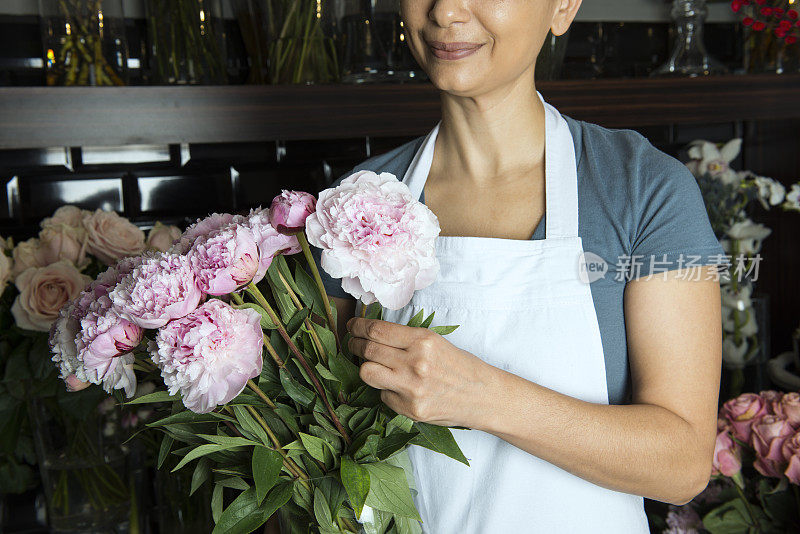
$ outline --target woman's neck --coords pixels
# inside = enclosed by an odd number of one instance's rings
[[[543,165],[545,137],[545,119],[544,106],[537,95],[531,69],[530,74],[523,75],[513,83],[476,97],[462,97],[442,92],[442,121],[436,141],[434,166],[446,166],[448,176],[470,181],[476,185],[487,185],[506,176],[518,176]]]

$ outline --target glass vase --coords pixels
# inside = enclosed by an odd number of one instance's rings
[[[127,84],[128,78],[127,60],[128,53],[122,0],[39,0],[40,25],[44,54],[46,84],[50,86],[61,85],[85,85],[98,86]]]
[[[744,51],[744,68],[746,72],[751,74],[764,73],[770,73],[779,74],[800,72],[800,43],[786,44],[784,40],[776,36],[773,29],[768,27],[758,31],[754,30],[752,26],[745,28]],[[759,5],[743,6],[745,16],[753,17],[755,9],[761,9]]]
[[[673,19],[675,34],[675,39],[670,58],[666,63],[653,72],[652,76],[686,76],[691,77],[724,74],[728,73],[728,69],[722,64],[708,54],[704,42],[704,24],[707,14],[706,0],[673,0],[671,15]]]
[[[173,473],[165,466],[155,472],[155,503],[158,522],[159,532],[168,533],[189,532],[200,533],[211,532],[213,525],[210,506],[211,498],[210,483],[207,482],[190,495],[191,484],[193,471],[189,468],[183,469]]]
[[[414,59],[405,41],[406,37],[400,14],[399,0],[343,0],[343,14],[340,24],[342,43],[342,81],[349,83],[379,82],[386,81],[397,82],[427,79],[427,75],[420,68]]]
[[[270,36],[267,54],[269,69],[269,82],[273,84],[306,84],[334,82],[339,81],[339,62],[335,40],[335,18],[333,12],[334,0],[257,0],[267,15],[265,32]]]
[[[223,84],[227,82],[225,43],[225,37],[220,0],[145,0],[148,38],[148,74],[152,82],[158,84]]]
[[[70,398],[60,400],[57,396],[30,399],[29,410],[37,456],[47,505],[48,523],[52,531],[68,533],[87,532],[102,534],[110,533],[117,534],[130,532],[131,505],[125,457],[121,444],[120,417],[113,398],[108,401],[98,402],[95,388],[68,394]]]

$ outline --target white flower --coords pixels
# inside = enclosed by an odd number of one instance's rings
[[[750,285],[745,284],[739,287],[738,291],[733,290],[730,285],[725,285],[721,286],[721,294],[722,306],[731,309],[736,309],[740,311],[752,308],[751,293],[752,290]]]
[[[786,192],[785,187],[779,182],[771,178],[760,176],[755,176],[754,179],[756,186],[758,187],[759,199],[765,209],[769,209],[769,206],[774,206],[783,202]]]
[[[739,178],[738,174],[731,169],[729,165],[738,155],[741,149],[742,139],[738,138],[730,141],[720,148],[717,144],[704,140],[697,140],[690,143],[688,154],[691,159],[686,165],[695,176],[698,177],[708,174],[727,184],[738,182]]]
[[[733,333],[737,330],[734,317],[734,313],[738,313],[739,327],[739,333],[744,336],[749,337],[755,335],[758,331],[758,327],[755,318],[755,310],[752,308],[748,308],[743,312],[729,308],[723,308],[722,321],[723,330],[727,333]]]
[[[785,209],[789,210],[800,211],[800,183],[796,183],[791,186],[790,190],[785,196],[785,201],[782,206]]]
[[[738,369],[743,368],[752,356],[748,356],[750,346],[746,338],[742,339],[741,345],[737,345],[734,341],[733,336],[727,336],[723,339],[722,348],[722,359],[724,364],[729,368]]]
[[[736,241],[738,253],[746,255],[753,255],[761,249],[762,241],[771,234],[772,230],[765,226],[759,223],[755,223],[749,219],[738,222],[731,226],[727,233],[727,239],[722,239],[720,242],[723,248],[729,253],[733,254],[733,241]]]

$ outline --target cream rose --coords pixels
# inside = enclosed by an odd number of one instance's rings
[[[52,228],[60,228],[65,227],[74,230],[79,234],[85,231],[83,223],[83,217],[92,213],[71,205],[66,205],[57,209],[52,216],[41,221],[41,229]]]
[[[14,266],[12,275],[15,279],[21,273],[31,267],[43,267],[45,265],[38,238],[32,238],[17,244],[13,251]]]
[[[2,294],[11,278],[13,267],[13,263],[11,259],[6,254],[4,250],[0,249],[0,294]]]
[[[178,227],[170,225],[165,225],[160,222],[156,222],[155,226],[148,233],[146,244],[148,248],[162,252],[165,252],[170,249],[175,241],[181,237],[182,232]]]
[[[112,265],[121,258],[141,254],[145,249],[145,233],[125,218],[120,216],[115,212],[108,212],[99,209],[93,213],[85,215],[83,220],[88,236],[88,252],[106,264]]]
[[[44,228],[40,233],[39,238],[39,253],[44,265],[48,265],[61,260],[66,260],[76,265],[79,269],[83,269],[89,263],[86,254],[86,233],[82,231],[79,232],[73,228],[62,225],[60,226],[52,226]]]
[[[20,292],[13,304],[11,310],[17,325],[24,329],[39,331],[49,331],[51,325],[57,318],[62,307],[77,296],[91,281],[89,277],[81,274],[75,266],[69,262],[63,260],[44,267],[32,267],[27,269],[16,278],[15,283]]]

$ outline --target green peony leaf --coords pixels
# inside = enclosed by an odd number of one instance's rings
[[[384,460],[396,452],[404,448],[413,438],[417,436],[416,432],[409,433],[397,431],[392,434],[379,440],[375,454],[379,460]]]
[[[288,370],[284,369],[280,369],[280,379],[285,391],[292,399],[303,407],[308,408],[313,405],[316,395],[309,389],[302,385],[292,377]]]
[[[357,387],[363,383],[360,378],[359,373],[359,367],[354,364],[346,358],[340,351],[329,359],[329,368],[332,374],[338,378],[342,385],[343,393],[348,394],[354,391]],[[347,335],[342,341],[342,345],[346,347],[347,339]]]
[[[178,423],[185,423],[189,424],[194,423],[200,423],[217,422],[222,420],[232,422],[236,421],[229,416],[219,413],[212,412],[204,414],[200,414],[187,410],[169,416],[157,421],[151,423],[147,423],[147,427],[155,427]]]
[[[325,463],[328,458],[325,454],[335,455],[335,451],[333,450],[332,446],[322,439],[302,432],[300,432],[299,436],[306,451],[315,459],[321,462]]]
[[[255,483],[257,499],[258,503],[261,504],[269,491],[278,481],[283,464],[283,458],[279,452],[263,447],[256,447],[253,452],[252,463],[253,478]]]
[[[205,434],[197,434],[199,437],[216,444],[224,446],[255,446],[259,445],[257,442],[247,439],[241,437],[233,436]]]
[[[293,483],[281,483],[273,488],[259,506],[255,488],[251,487],[240,494],[221,514],[212,534],[248,534],[263,525],[271,515],[291,498]]]
[[[191,481],[191,486],[189,495],[191,495],[209,478],[211,471],[211,466],[208,458],[201,458],[198,462],[193,473]]]
[[[299,296],[305,306],[310,307],[314,313],[326,319],[324,304],[318,288],[314,279],[305,269],[298,260],[296,261],[295,268],[295,281],[297,285],[302,292]]]
[[[300,330],[304,323],[304,320],[309,316],[310,310],[306,307],[301,308],[303,309],[298,310],[292,315],[291,319],[287,322],[286,326],[286,330],[291,338],[294,338],[295,336]]]
[[[414,421],[408,417],[398,414],[386,423],[386,434],[387,436],[398,430],[402,432],[410,432],[413,426]]]
[[[436,326],[429,328],[433,331],[441,335],[446,335],[452,332],[457,329],[461,325],[451,325],[449,326]]]
[[[424,309],[420,309],[409,321],[406,326],[414,327],[418,327],[422,324],[423,320]]]
[[[157,468],[160,469],[169,453],[174,442],[174,438],[169,435],[165,434],[162,439],[161,444],[159,450],[157,462]]]
[[[209,444],[201,445],[193,449],[182,458],[176,467],[172,469],[172,472],[177,471],[189,462],[195,459],[212,453],[233,449],[240,446],[238,445],[227,445],[213,444]]]
[[[714,509],[702,518],[704,528],[712,534],[748,534],[751,530],[750,516],[741,499],[737,498]],[[758,516],[764,514],[759,507],[751,507]]]
[[[224,488],[221,484],[216,484],[213,489],[212,496],[211,505],[212,517],[215,524],[218,523],[223,510],[223,498]]]
[[[340,474],[341,480],[350,501],[356,513],[356,517],[360,516],[370,488],[370,480],[369,471],[357,463],[347,456],[341,458]]]
[[[321,342],[326,355],[325,359],[326,363],[337,352],[335,336],[333,332],[327,328],[312,321],[312,327],[317,334]]]
[[[151,403],[166,402],[170,402],[180,400],[180,395],[171,396],[165,391],[156,391],[156,392],[145,395],[132,400],[125,403],[126,405],[137,404]]]
[[[412,440],[410,443],[418,445],[443,454],[469,466],[469,463],[458,446],[449,428],[416,421],[414,428],[419,431],[419,435]]]
[[[335,529],[331,513],[330,507],[322,491],[317,487],[314,491],[314,497],[313,501],[314,515],[319,525],[321,530],[331,530]]]
[[[435,313],[435,311],[434,310],[419,326],[423,328],[428,328],[430,325],[434,317]]]
[[[370,479],[370,486],[365,503],[373,508],[406,517],[410,517],[418,520],[421,519],[415,507],[404,469],[381,462],[380,463],[364,464],[363,467],[368,471]]]

